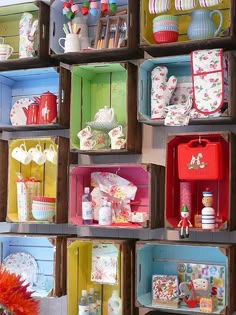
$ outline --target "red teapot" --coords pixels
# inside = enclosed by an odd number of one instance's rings
[[[40,124],[44,124],[55,123],[57,120],[57,96],[52,93],[48,91],[44,93],[39,97],[34,97],[34,98],[37,102],[39,104],[38,117],[37,123]]]
[[[26,121],[26,125],[37,124],[38,122],[38,114],[39,106],[37,102],[33,102],[27,107],[29,108],[24,107],[22,108],[25,114],[27,119]]]

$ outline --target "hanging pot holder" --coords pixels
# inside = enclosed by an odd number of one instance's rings
[[[223,105],[224,101],[224,79],[223,56],[223,49],[213,49],[211,50],[203,50],[195,51],[191,53],[191,69],[193,85],[193,105],[196,110],[201,113],[206,114],[211,114],[216,112],[220,110]]]

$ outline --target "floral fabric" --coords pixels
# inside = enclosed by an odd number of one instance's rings
[[[223,54],[222,49],[215,49],[211,50],[203,50],[195,51],[191,53],[192,72],[193,84],[193,104],[195,109],[199,112],[205,114],[211,114],[217,112],[222,107],[224,100],[224,81],[223,58]]]
[[[152,70],[151,77],[152,82],[151,91],[151,119],[161,119],[165,118],[166,115],[165,108],[169,105],[171,97],[176,87],[177,81],[176,77],[172,76],[167,80],[168,69],[164,66],[158,66]]]

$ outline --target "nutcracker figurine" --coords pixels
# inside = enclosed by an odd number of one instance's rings
[[[179,223],[178,222],[178,227],[181,227],[180,234],[180,238],[182,239],[186,237],[187,239],[189,236],[189,227],[192,227],[192,225],[188,218],[189,218],[189,211],[186,205],[183,205],[181,211],[181,219]],[[184,228],[185,230],[185,235],[184,232]]]

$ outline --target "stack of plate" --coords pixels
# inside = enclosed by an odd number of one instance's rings
[[[32,209],[32,214],[35,220],[46,221],[47,221],[52,219],[56,212],[56,198],[46,197],[39,196],[35,196],[34,198],[33,196]]]

